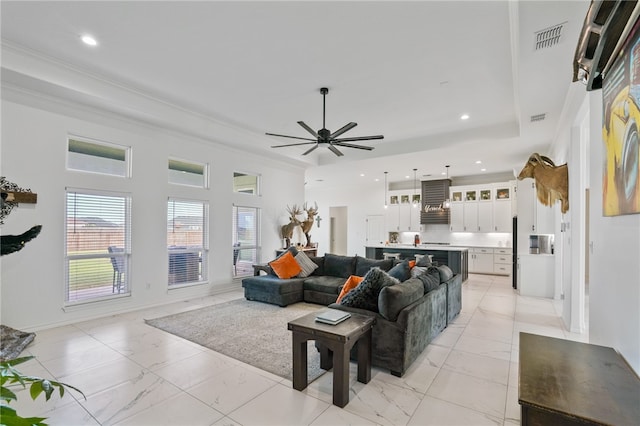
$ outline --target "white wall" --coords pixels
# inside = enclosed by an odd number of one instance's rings
[[[2,234],[20,234],[35,224],[43,224],[42,233],[21,251],[1,257],[1,323],[24,330],[39,329],[153,305],[202,296],[241,284],[232,280],[232,204],[255,206],[262,209],[262,244],[265,258],[271,258],[280,244],[279,227],[287,221],[286,206],[292,199],[302,200],[304,196],[304,170],[274,161],[267,162],[257,155],[228,148],[109,115],[90,114],[78,108],[76,115],[68,105],[62,110],[53,102],[46,103],[46,110],[29,105],[2,100],[2,143],[1,174],[9,180],[38,194],[37,205],[20,205],[6,218]],[[66,187],[103,189],[130,193],[132,197],[132,241],[131,296],[114,300],[94,303],[64,309],[64,209]],[[210,209],[209,284],[167,291],[166,218],[166,203],[169,196],[209,200]],[[65,170],[66,140],[69,133],[132,147],[133,174],[131,180],[69,171]],[[210,163],[211,188],[206,190],[167,184],[167,160],[169,156]],[[232,193],[233,171],[253,172],[262,176],[262,195],[258,197]]]
[[[636,372],[640,373],[640,214],[609,217],[604,217],[602,213],[602,184],[604,153],[604,146],[602,142],[602,91],[589,92],[590,116],[592,142],[590,149],[590,240],[592,247],[589,274],[589,339],[591,343],[616,348]]]

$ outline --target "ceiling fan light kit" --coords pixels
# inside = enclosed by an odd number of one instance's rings
[[[322,128],[316,132],[312,128],[302,121],[296,122],[316,139],[270,133],[265,135],[308,141],[303,142],[271,146],[275,148],[304,145],[314,145],[301,155],[306,155],[312,152],[322,144],[326,144],[327,148],[337,156],[343,156],[343,153],[336,148],[337,146],[372,151],[373,147],[347,143],[351,142],[368,140],[383,139],[384,135],[379,135],[344,138],[337,138],[358,125],[354,122],[350,122],[334,132],[329,131],[326,127],[325,121],[326,117],[326,96],[328,93],[328,88],[324,87],[319,90],[323,97],[323,123]]]

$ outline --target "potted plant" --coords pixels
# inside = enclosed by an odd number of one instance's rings
[[[24,389],[29,385],[29,390],[30,396],[34,400],[44,393],[47,402],[57,389],[60,397],[63,397],[66,388],[70,388],[82,395],[86,399],[85,395],[78,389],[68,384],[33,376],[26,375],[18,371],[15,366],[28,361],[34,358],[33,356],[28,356],[0,362],[0,424],[8,426],[18,426],[47,425],[43,422],[46,418],[38,417],[22,417],[8,404],[12,401],[17,401],[17,394],[13,392],[12,388],[21,387]]]

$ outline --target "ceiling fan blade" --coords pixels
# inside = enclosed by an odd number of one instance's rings
[[[378,139],[382,139],[385,137],[382,135],[375,135],[373,136],[368,136],[356,137],[348,138],[334,139],[333,142],[345,142],[358,141],[371,140]]]
[[[334,132],[330,135],[330,138],[334,138],[357,126],[357,123],[353,122],[351,122]]]
[[[303,140],[311,141],[313,142],[317,142],[317,140],[315,139],[305,138],[292,136],[277,134],[269,133],[265,133],[266,135],[273,136],[288,138]]]
[[[306,155],[310,153],[315,150],[319,146],[317,142],[315,145],[308,150],[303,153],[302,155]]]
[[[351,148],[361,149],[370,151],[374,149],[373,147],[357,145],[345,143],[338,141],[336,141],[332,144],[339,146]]]
[[[272,146],[270,147],[273,148],[288,147],[293,146],[306,145],[314,143],[318,144],[316,143],[318,142],[303,142],[301,143],[296,143],[280,145]]]
[[[328,144],[327,146],[335,155],[339,156],[343,156],[343,153],[341,152],[331,144]]]
[[[315,131],[302,121],[298,121],[297,123],[311,134],[315,137],[318,138],[318,135],[316,131]]]

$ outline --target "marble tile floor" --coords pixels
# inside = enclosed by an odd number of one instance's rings
[[[333,425],[515,425],[521,423],[517,396],[519,332],[523,331],[557,337],[585,341],[587,336],[565,332],[553,300],[519,296],[512,288],[509,277],[472,275],[463,286],[463,306],[461,314],[426,349],[401,379],[379,369],[373,368],[371,382],[366,385],[355,381],[356,365],[351,363],[350,402],[342,409],[332,405],[332,373],[326,373],[301,392],[295,391],[289,381],[146,325],[143,320],[243,297],[241,290],[37,332],[36,340],[22,353],[37,356],[20,370],[25,373],[58,379],[80,388],[87,397],[86,401],[71,391],[46,403],[42,397],[35,402],[22,390],[15,408],[23,415],[47,417],[50,425],[154,425]]]

